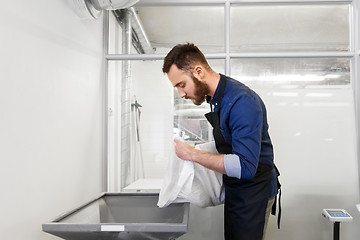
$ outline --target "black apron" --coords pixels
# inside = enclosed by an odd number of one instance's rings
[[[249,180],[240,179],[223,175],[223,181],[225,188],[224,222],[225,240],[261,240],[263,236],[266,209],[270,194],[270,190],[273,166],[263,164],[259,162],[255,177]],[[216,147],[219,153],[226,154],[232,154],[232,146],[226,143],[220,129],[220,118],[219,113],[226,83],[226,76],[221,75],[219,90],[219,97],[218,108],[216,112],[212,112],[205,114],[205,116],[212,126]]]

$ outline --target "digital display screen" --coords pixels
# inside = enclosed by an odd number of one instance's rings
[[[347,213],[347,211],[343,209],[323,209],[323,211],[322,215],[330,221],[335,222],[352,221],[353,219],[351,215]]]
[[[333,214],[342,214],[345,212],[341,211],[328,211],[328,213]]]

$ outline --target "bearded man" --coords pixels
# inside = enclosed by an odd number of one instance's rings
[[[275,199],[280,185],[277,180],[278,173],[275,169],[274,162],[273,146],[269,135],[266,108],[260,97],[252,90],[242,83],[222,74],[217,73],[211,68],[202,52],[192,43],[176,45],[165,57],[162,70],[168,77],[171,83],[178,91],[180,97],[192,100],[194,104],[199,105],[207,100],[212,110],[205,115],[213,128],[213,134],[219,155],[198,150],[193,147],[179,140],[175,140],[175,151],[178,157],[184,160],[192,161],[212,170],[222,173],[225,190],[224,221],[224,231],[225,240],[262,240],[271,209],[276,202]]]

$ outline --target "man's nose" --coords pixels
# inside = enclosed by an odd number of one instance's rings
[[[179,88],[178,89],[178,93],[181,98],[187,97],[186,96],[186,95],[185,91],[184,91]]]

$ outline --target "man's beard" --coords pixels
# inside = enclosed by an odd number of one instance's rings
[[[194,97],[195,98],[191,99],[195,105],[200,105],[205,101],[206,97],[206,96],[209,92],[209,86],[205,83],[201,81],[200,81],[195,77],[192,74],[193,83],[194,81],[195,87]]]

